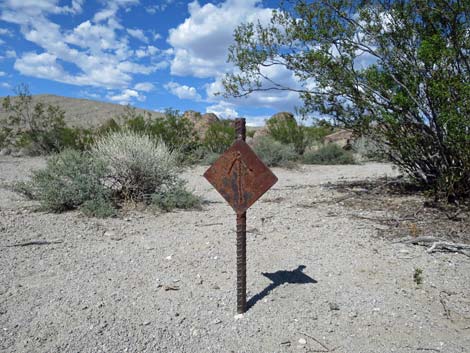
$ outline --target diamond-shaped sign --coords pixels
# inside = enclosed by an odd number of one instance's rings
[[[231,206],[238,215],[244,212],[268,190],[277,182],[277,178],[265,164],[261,161],[247,144],[241,140],[237,140],[224,154],[220,156],[208,170],[204,173],[204,177],[209,181]]]

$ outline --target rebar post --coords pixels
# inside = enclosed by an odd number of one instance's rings
[[[236,242],[237,252],[237,313],[243,313],[247,311],[246,304],[246,211],[240,214],[237,214],[236,233],[237,238]],[[244,118],[237,118],[235,121],[236,139],[246,141],[246,122]]]

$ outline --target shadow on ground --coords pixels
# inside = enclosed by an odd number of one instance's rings
[[[253,307],[256,303],[266,297],[271,291],[280,286],[284,284],[302,284],[317,283],[317,281],[304,273],[303,274],[303,270],[307,267],[303,265],[299,265],[297,268],[291,271],[282,270],[271,273],[261,273],[273,282],[265,288],[260,292],[254,295],[247,303],[247,307],[249,308]]]

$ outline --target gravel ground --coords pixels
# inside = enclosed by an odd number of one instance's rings
[[[353,166],[305,166],[293,171],[273,169],[280,181],[248,211],[247,282],[250,309],[243,317],[236,316],[235,276],[235,217],[232,210],[201,176],[205,168],[198,167],[185,173],[191,187],[208,201],[201,210],[156,213],[127,210],[121,217],[106,220],[87,218],[76,212],[50,214],[33,211],[36,204],[0,187],[0,352],[340,352],[344,353],[429,352],[470,352],[470,258],[460,254],[444,253],[427,254],[426,248],[394,242],[378,235],[386,230],[383,225],[351,216],[351,210],[341,202],[311,204],[345,195],[327,185],[333,183],[397,175],[387,164],[366,164]],[[41,158],[16,159],[0,156],[0,184],[26,178],[30,170],[45,165]],[[19,246],[12,245],[39,240],[51,243]],[[418,285],[412,276],[420,270],[422,283]]]

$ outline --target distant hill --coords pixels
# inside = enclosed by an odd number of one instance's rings
[[[126,106],[85,99],[72,98],[54,95],[33,95],[33,104],[40,102],[47,104],[56,105],[65,111],[65,120],[67,125],[79,127],[95,127],[99,126],[111,118],[115,118],[120,115],[124,114],[126,110]],[[163,117],[164,114],[152,111],[141,109],[136,109],[137,113],[149,112],[153,117]],[[1,119],[7,116],[0,104],[0,119]],[[2,102],[4,97],[0,97]]]

